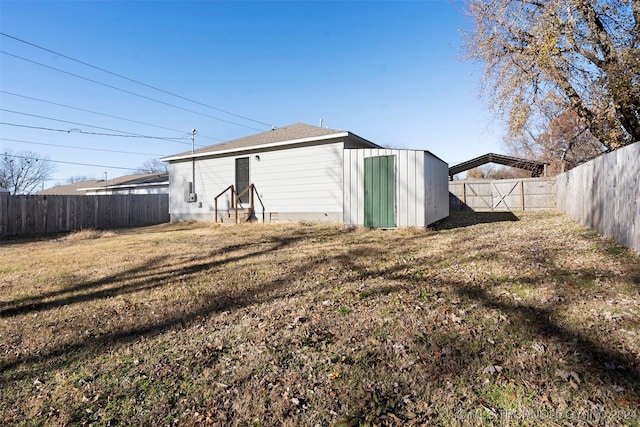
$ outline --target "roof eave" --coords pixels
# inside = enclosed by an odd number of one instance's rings
[[[168,186],[170,181],[164,181],[162,182],[151,183],[135,184],[125,184],[104,186],[94,187],[89,187],[76,190],[78,191],[92,191],[110,189],[136,188],[152,187],[163,186]]]
[[[300,144],[317,141],[323,141],[337,138],[353,136],[357,137],[359,139],[375,146],[374,144],[346,131],[320,136],[309,137],[271,143],[248,146],[216,151],[210,151],[198,153],[190,153],[165,157],[160,159],[161,161],[166,162],[214,156],[246,151],[259,150],[270,148],[274,148],[283,146]]]
[[[363,143],[367,145],[371,148],[385,148],[383,147],[378,145],[368,140],[350,132],[346,132],[346,135],[347,133],[349,137],[359,140],[358,141]]]

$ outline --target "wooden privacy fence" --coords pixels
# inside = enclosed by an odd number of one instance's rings
[[[625,246],[633,248],[640,253],[640,141],[599,157],[558,176],[558,198],[557,209],[576,221],[593,229]]]
[[[151,225],[169,222],[168,194],[134,195],[11,195],[0,191],[0,238],[12,236],[25,236],[74,231],[90,228],[103,229]]]
[[[449,181],[449,197],[451,210],[461,210],[467,208],[477,211],[500,211],[556,209],[556,178],[526,178],[522,179],[486,180]]]

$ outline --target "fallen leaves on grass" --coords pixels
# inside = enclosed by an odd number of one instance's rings
[[[309,225],[216,227],[200,224],[176,224],[68,240],[15,243],[3,248],[3,267],[0,271],[0,424],[13,425],[28,419],[34,424],[245,425],[442,425],[509,423],[505,414],[561,414],[605,408],[612,426],[632,421],[640,401],[640,319],[639,258],[554,213],[522,213],[513,221],[474,224],[471,217],[438,231],[417,229],[379,230]],[[559,417],[542,420],[557,424],[576,424],[581,420]]]

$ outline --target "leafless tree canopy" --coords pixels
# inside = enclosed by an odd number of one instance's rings
[[[505,139],[505,144],[510,155],[539,160],[548,163],[547,174],[557,174],[573,168],[584,162],[594,158],[606,151],[606,147],[597,139],[591,133],[584,123],[576,113],[559,104],[547,103],[547,106],[543,109],[537,122],[525,125],[519,133],[508,135]]]
[[[71,184],[84,181],[88,181],[95,180],[95,178],[86,176],[87,175],[75,175],[77,176],[72,176],[66,179],[66,184]]]
[[[138,168],[136,172],[141,173],[155,173],[168,172],[168,168],[167,163],[161,161],[157,159],[149,159],[142,165]]]
[[[562,113],[574,113],[587,132],[610,151],[640,139],[640,0],[469,0],[469,12],[475,21],[475,28],[467,36],[467,56],[485,63],[484,83],[496,109],[507,118],[511,135],[523,135],[528,127],[539,120],[548,106],[560,100],[563,106]]]
[[[47,158],[40,157],[37,153],[29,152],[22,152],[15,154],[11,152],[4,152],[0,158],[0,187],[7,189],[13,194],[30,194],[37,190],[51,175],[54,172],[55,168]]]
[[[493,164],[489,164],[482,167],[477,167],[469,170],[466,175],[466,179],[484,179],[499,180],[503,179],[526,178],[531,177],[531,172],[527,170],[504,166],[500,167]]]

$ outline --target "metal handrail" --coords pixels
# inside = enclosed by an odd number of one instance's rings
[[[258,193],[254,184],[251,184],[252,192],[256,192],[255,193],[262,207],[262,221],[264,224],[265,218],[265,207],[260,197],[259,193]],[[253,207],[253,201],[252,203],[252,209]]]
[[[235,192],[234,185],[232,184],[216,196],[215,195],[214,202],[215,221],[217,224],[218,220],[218,198],[220,197],[228,191],[231,190],[231,208],[236,208],[236,223],[237,221],[237,209],[234,196]]]

